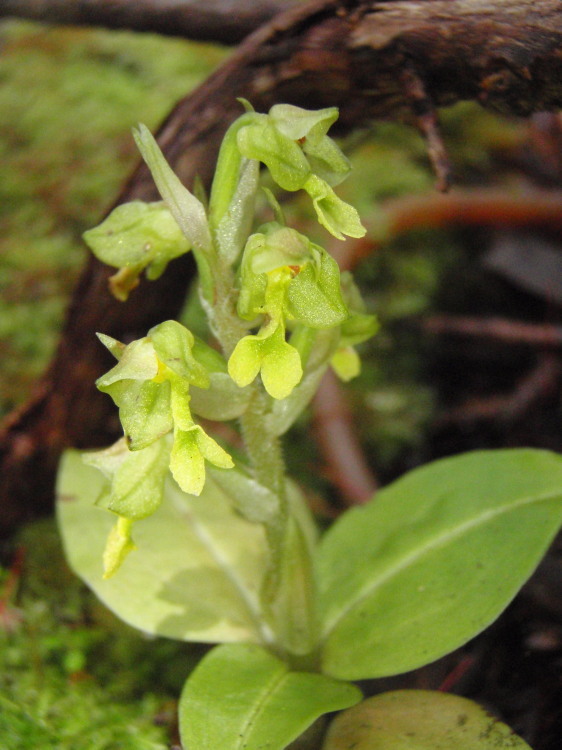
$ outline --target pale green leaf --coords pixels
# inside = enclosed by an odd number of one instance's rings
[[[266,418],[267,428],[273,435],[280,436],[286,433],[304,411],[316,393],[322,378],[327,368],[327,363],[306,373],[300,381],[286,398],[275,401],[270,412]]]
[[[216,231],[216,237],[220,254],[227,263],[231,264],[235,262],[244,246],[246,240],[250,234],[254,217],[255,196],[259,182],[259,161],[244,159],[240,171],[240,177],[236,190],[227,210],[221,219]]]
[[[438,461],[412,472],[380,492],[369,504],[344,514],[329,530],[320,547],[317,567],[321,601],[323,670],[327,673],[345,679],[371,678],[408,671],[436,659],[463,644],[491,623],[503,610],[532,573],[562,523],[562,457],[546,451],[521,449],[477,452]]]
[[[249,521],[269,524],[274,521],[279,508],[279,499],[275,494],[255,480],[243,467],[237,466],[233,469],[226,471],[209,466],[209,474],[217,484],[231,500],[233,507]],[[286,486],[287,498],[291,512],[304,536],[308,549],[312,551],[318,540],[318,530],[307,501],[303,494],[296,484],[287,481]]]
[[[142,156],[150,170],[155,183],[168,208],[191,246],[204,251],[210,250],[212,243],[206,215],[205,207],[181,182],[169,166],[153,136],[145,125],[140,124],[133,134],[137,145]]]
[[[57,512],[64,545],[71,567],[122,620],[145,632],[184,640],[206,642],[242,641],[269,643],[273,638],[260,616],[259,595],[268,558],[263,528],[244,519],[235,511],[229,498],[209,477],[200,498],[195,498],[182,493],[173,480],[167,481],[164,502],[155,514],[135,524],[134,535],[137,549],[127,557],[116,575],[107,581],[102,579],[102,554],[114,517],[94,505],[105,481],[100,472],[84,465],[78,452],[69,450],[65,455],[59,474]]]
[[[418,690],[399,690],[372,697],[340,714],[332,723],[321,750],[417,750],[503,750],[531,750],[528,744],[518,736],[508,727],[475,703],[465,698],[447,693]]]
[[[313,559],[313,549],[296,518],[290,516],[286,525],[281,554],[274,572],[276,577],[275,593],[270,604],[270,608],[276,627],[277,641],[287,652],[303,656],[314,651],[318,636],[315,592],[310,583],[314,580]]]
[[[184,747],[198,750],[283,750],[323,714],[349,707],[362,698],[358,687],[331,679],[323,675],[301,672],[291,672],[282,661],[257,646],[238,644],[232,644],[215,648],[203,659],[187,681],[181,696],[179,708],[180,735]]]
[[[210,467],[209,471],[215,482],[231,499],[236,510],[249,521],[253,522],[269,524],[273,522],[279,512],[279,498],[270,490],[262,485],[242,469],[238,467],[232,470],[224,470]]]

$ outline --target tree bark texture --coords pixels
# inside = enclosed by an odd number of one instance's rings
[[[212,176],[218,146],[228,124],[242,111],[236,97],[246,97],[259,112],[280,101],[311,108],[337,105],[340,109],[340,133],[368,125],[375,118],[397,118],[417,124],[425,131],[432,149],[436,137],[433,123],[435,108],[461,100],[476,100],[499,111],[521,115],[562,107],[562,6],[559,0],[314,0],[276,17],[249,37],[230,58],[196,90],[178,104],[161,127],[157,138],[168,160],[188,186],[198,174],[207,186]],[[107,443],[120,431],[110,399],[96,392],[92,382],[111,364],[93,334],[98,330],[125,341],[144,335],[149,327],[178,313],[193,273],[189,257],[175,261],[160,281],[141,284],[125,305],[110,298],[106,281],[111,271],[92,258],[87,264],[71,304],[59,348],[32,401],[9,417],[0,436],[1,530],[8,531],[30,511],[35,514],[51,507],[54,474],[61,451],[67,446],[90,447]],[[152,181],[145,167],[139,165],[117,201],[157,198]]]
[[[0,17],[18,17],[52,24],[98,26],[113,29],[123,29],[185,37],[193,40],[210,41],[227,44],[238,43],[259,26],[301,0],[209,0],[0,0]]]

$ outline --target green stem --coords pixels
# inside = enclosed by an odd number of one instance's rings
[[[240,339],[248,333],[248,324],[239,317],[236,312],[234,297],[235,288],[233,271],[230,267],[218,261],[214,264],[213,273],[213,300],[209,301],[205,296],[201,299],[211,330],[219,343],[227,360]]]
[[[237,136],[240,129],[255,120],[257,115],[253,112],[249,112],[237,119],[228,129],[223,139],[219,153],[209,201],[209,220],[211,231],[215,231],[224,215],[228,209],[237,187],[239,179],[240,168],[242,157],[237,145]]]
[[[297,519],[292,517],[285,481],[285,468],[280,441],[267,427],[270,408],[270,398],[260,385],[255,385],[253,397],[246,412],[241,419],[242,433],[256,479],[279,497],[279,507],[277,517],[265,528],[270,552],[270,566],[264,582],[262,597],[264,615],[277,636],[278,644],[286,659],[297,654],[302,659],[315,648],[317,631],[315,604],[316,598],[313,565],[308,544]]]
[[[247,410],[241,418],[242,433],[246,448],[256,479],[280,498],[281,505],[284,509],[283,513],[286,517],[285,467],[279,438],[269,432],[266,427],[267,419],[270,409],[270,398],[259,384],[256,384]]]

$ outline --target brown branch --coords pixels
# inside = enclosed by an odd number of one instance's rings
[[[112,29],[125,29],[133,31],[150,32],[196,40],[216,42],[226,44],[236,44],[257,28],[300,0],[198,0],[197,0],[2,0],[0,7],[0,17],[14,17],[58,25],[97,26]]]
[[[340,132],[349,131],[378,117],[416,119],[415,106],[401,82],[399,71],[407,68],[421,77],[426,95],[436,107],[463,99],[474,99],[500,110],[521,114],[562,106],[562,19],[559,0],[460,0],[313,0],[277,17],[249,37],[236,53],[197,90],[177,106],[159,131],[158,140],[172,166],[188,186],[197,173],[208,184],[213,171],[218,145],[227,125],[241,112],[235,97],[246,97],[261,112],[280,100],[310,108],[334,105],[341,107]],[[33,504],[36,510],[50,507],[54,472],[58,456],[65,445],[97,445],[118,430],[109,399],[95,393],[92,382],[108,364],[93,334],[98,329],[123,340],[144,334],[151,325],[177,313],[192,275],[189,260],[180,260],[159,282],[142,284],[124,306],[109,297],[106,287],[108,270],[92,259],[87,265],[72,303],[57,353],[33,400],[8,420],[0,436],[1,520],[4,530],[18,521]],[[154,187],[146,169],[139,166],[118,200],[155,199]]]
[[[387,202],[384,206],[388,236],[390,237],[417,229],[451,227],[455,225],[473,225],[499,228],[506,227],[549,227],[555,230],[562,230],[562,191],[540,191],[534,189],[515,194],[490,188],[474,190],[456,190],[447,195],[430,194],[421,196],[410,196]]]
[[[493,420],[507,422],[514,421],[530,410],[537,401],[542,398],[558,391],[561,370],[561,366],[558,358],[550,353],[542,353],[539,357],[536,366],[522,376],[511,393],[480,397],[471,397],[459,405],[451,408],[434,420],[434,427],[438,429],[446,427],[452,424],[470,424],[480,421],[488,421]]]
[[[412,103],[412,107],[416,115],[416,124],[425,138],[427,145],[428,155],[437,178],[436,189],[444,193],[449,189],[451,181],[451,167],[440,130],[437,112],[434,104],[429,96],[425,85],[419,74],[411,65],[407,65],[401,72],[401,80],[404,85],[406,94]]]
[[[455,316],[433,315],[421,320],[421,326],[424,331],[434,334],[454,334],[482,338],[490,338],[512,344],[522,344],[542,348],[557,348],[562,346],[562,326],[547,324],[530,323],[501,318],[478,318],[466,316]]]
[[[313,414],[316,439],[324,459],[325,470],[330,479],[339,490],[345,503],[349,505],[362,504],[371,499],[378,487],[377,481],[367,462],[358,439],[351,410],[340,385],[333,373],[328,370],[313,401]]]
[[[456,189],[446,195],[434,193],[409,196],[389,200],[381,204],[381,212],[376,225],[368,226],[368,234],[364,239],[347,241],[344,246],[340,243],[331,243],[329,249],[343,269],[351,269],[396,237],[411,231],[427,229],[446,229],[458,226],[484,226],[495,228],[537,227],[562,232],[562,192],[530,189],[514,194],[494,188],[475,189]]]

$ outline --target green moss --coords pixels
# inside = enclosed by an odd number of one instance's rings
[[[174,729],[174,706],[182,684],[199,654],[197,647],[161,639],[147,639],[112,616],[66,567],[54,521],[41,521],[26,527],[15,542],[24,563],[15,589],[8,591],[7,583],[11,574],[5,569],[0,569],[0,746],[13,750],[59,748],[69,750],[153,750],[168,748]]]

